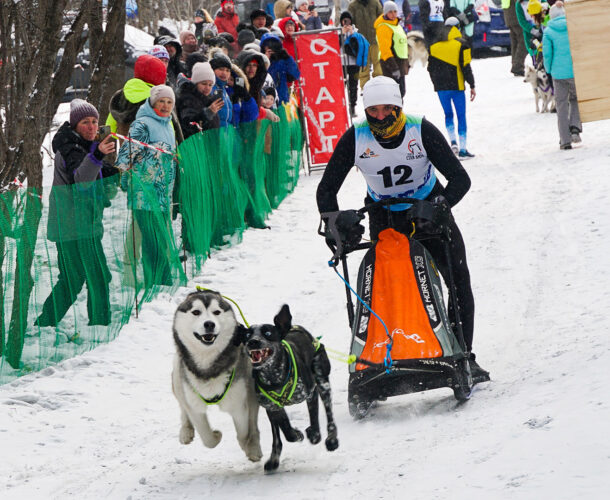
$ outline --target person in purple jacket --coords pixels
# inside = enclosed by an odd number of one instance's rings
[[[104,207],[110,205],[102,180],[105,174],[117,174],[116,168],[103,166],[103,157],[115,151],[115,141],[110,135],[99,143],[97,139],[99,114],[94,106],[81,99],[71,101],[69,122],[63,124],[53,138],[52,147],[55,154],[53,187],[50,195],[47,238],[56,243],[59,275],[52,291],[45,302],[35,324],[39,327],[57,326],[76,299],[85,282],[88,290],[87,307],[90,325],[108,325],[111,319],[108,287],[110,274],[102,246],[103,231],[102,216]]]

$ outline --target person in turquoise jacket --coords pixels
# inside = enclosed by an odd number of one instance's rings
[[[581,142],[580,134],[582,130],[582,125],[579,112],[567,24],[563,2],[559,1],[550,8],[550,20],[544,32],[542,45],[544,65],[545,69],[553,78],[554,89],[561,149],[572,149],[572,144]]]
[[[448,16],[455,16],[460,22],[460,26],[459,28],[463,36],[469,43],[472,48],[475,21],[479,18],[475,9],[474,0],[449,0]]]
[[[153,147],[146,147],[126,140],[120,148],[116,166],[124,172],[121,179],[121,188],[128,193],[128,206],[133,212],[133,216],[141,232],[142,258],[145,288],[149,289],[154,285],[172,285],[170,265],[170,210],[172,202],[172,193],[175,177],[175,162],[176,142],[171,123],[171,114],[176,100],[172,88],[163,84],[152,88],[150,96],[138,110],[135,121],[130,126],[129,137]]]

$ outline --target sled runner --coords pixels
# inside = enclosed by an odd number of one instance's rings
[[[343,234],[337,222],[341,212],[321,214],[327,222],[326,233],[320,229],[333,253],[330,265],[336,269],[341,261],[346,289],[349,324],[352,332],[351,353],[357,360],[350,365],[348,392],[349,411],[353,417],[360,418],[364,416],[374,401],[392,396],[445,387],[451,388],[460,403],[468,399],[474,386],[457,310],[453,328],[448,317],[443,296],[441,278],[433,259],[420,241],[430,238],[439,238],[444,241],[446,254],[450,237],[446,224],[451,214],[447,207],[416,199],[389,199],[368,205],[354,213],[361,217],[375,207],[401,203],[411,203],[407,217],[412,220],[413,231],[407,235],[392,228],[392,211],[388,209],[389,228],[381,231],[377,242],[359,243],[359,238]],[[346,255],[357,250],[367,250],[360,265],[357,281],[357,303],[352,301]],[[451,301],[456,302],[452,271],[449,265],[449,281],[446,285]]]

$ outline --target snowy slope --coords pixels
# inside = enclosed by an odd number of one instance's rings
[[[478,156],[465,164],[474,185],[454,211],[467,245],[477,308],[474,346],[481,364],[492,372],[492,382],[480,386],[469,403],[458,407],[449,389],[392,398],[379,404],[364,421],[352,421],[347,408],[347,366],[334,361],[331,376],[340,447],[330,454],[320,445],[285,443],[278,475],[263,476],[262,463],[250,464],[236,443],[229,416],[213,411],[211,421],[225,436],[218,447],[209,451],[196,439],[189,447],[178,444],[179,413],[169,385],[172,359],[171,321],[177,304],[197,284],[213,287],[239,302],[249,322],[269,322],[282,303],[290,304],[294,318],[335,350],[346,351],[349,344],[344,287],[326,264],[330,253],[315,232],[318,220],[314,194],[321,174],[302,178],[297,189],[268,220],[272,230],[247,230],[242,245],[214,254],[201,275],[175,296],[160,296],[127,325],[116,342],[0,388],[0,439],[2,450],[0,498],[174,499],[179,498],[284,498],[539,499],[605,498],[610,484],[610,372],[609,339],[606,315],[610,302],[608,181],[610,121],[585,124],[582,148],[559,152],[555,115],[536,115],[530,87],[510,75],[508,58],[473,61],[478,97],[469,108],[469,149]],[[443,130],[442,111],[425,70],[416,65],[407,79],[407,111],[427,116]],[[342,189],[341,208],[358,208],[364,196],[363,181],[353,172]],[[269,454],[272,440],[265,414],[259,416],[265,459]],[[305,405],[288,409],[294,424],[303,430],[307,425]],[[358,258],[352,258],[351,269],[355,274]]]

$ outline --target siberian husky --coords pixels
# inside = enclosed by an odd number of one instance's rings
[[[427,67],[429,53],[425,45],[423,33],[419,31],[410,31],[407,33],[408,53],[409,66],[412,68],[416,61],[420,61],[423,67]]]
[[[243,328],[237,321],[231,306],[219,293],[211,291],[198,291],[188,295],[175,312],[173,333],[176,349],[172,377],[173,392],[181,408],[181,423],[179,439],[182,444],[189,444],[193,440],[196,429],[205,447],[214,448],[221,441],[222,435],[220,431],[211,429],[207,415],[208,407],[215,405],[232,416],[239,444],[250,461],[257,462],[262,456],[259,431],[257,422],[259,406],[255,392],[251,366],[246,349],[240,342]]]
[[[546,72],[543,68],[536,69],[531,66],[526,66],[525,73],[524,82],[530,83],[535,97],[535,102],[536,112],[552,112],[555,108],[555,102],[551,80]]]

